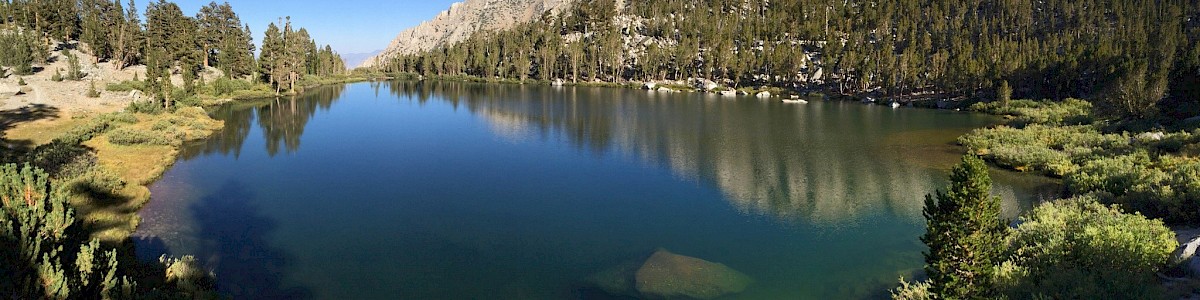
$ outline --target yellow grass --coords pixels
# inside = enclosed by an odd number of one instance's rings
[[[82,118],[74,119],[60,112],[58,117],[41,120],[26,123],[22,123],[4,132],[4,138],[11,140],[27,140],[34,146],[46,144],[63,133],[75,127],[85,123],[90,119]]]
[[[93,233],[93,237],[109,242],[121,242],[134,232],[140,222],[137,212],[149,202],[151,196],[147,186],[160,177],[174,162],[179,152],[178,146],[154,145],[119,145],[111,143],[106,132],[82,144],[95,152],[99,169],[115,175],[126,183],[124,187],[108,196],[101,197],[85,194],[71,195],[71,200],[77,211],[77,216]],[[117,123],[116,127],[129,127],[154,132],[155,124],[163,122],[174,124],[171,129],[183,132],[182,139],[186,141],[203,139],[223,127],[223,123],[209,118],[199,109],[182,109],[176,113],[155,115],[137,114],[138,122],[133,124]],[[94,116],[70,118],[61,113],[59,117],[18,124],[5,132],[5,138],[12,140],[27,140],[35,146],[46,144],[75,127],[89,122]]]

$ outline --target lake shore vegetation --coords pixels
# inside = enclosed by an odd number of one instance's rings
[[[257,59],[249,26],[241,22],[229,3],[204,5],[194,17],[185,15],[176,4],[162,0],[150,2],[142,15],[131,0],[126,6],[118,0],[0,1],[0,41],[0,78],[18,75],[22,87],[28,79],[54,74],[43,89],[80,81],[86,82],[87,91],[78,96],[113,102],[112,95],[126,95],[133,100],[120,112],[94,112],[39,105],[3,112],[0,140],[5,147],[0,156],[5,196],[2,225],[4,246],[6,261],[0,273],[11,279],[0,283],[0,292],[15,298],[100,298],[109,299],[158,298],[216,299],[210,274],[194,257],[164,258],[152,263],[134,259],[129,238],[140,222],[137,212],[151,199],[148,186],[172,165],[184,144],[206,138],[222,128],[223,123],[212,119],[202,107],[228,101],[293,95],[308,87],[361,80],[343,73],[345,68],[339,55],[327,46],[319,48],[303,29],[293,30],[290,21],[279,24],[287,29],[266,38],[288,39],[287,48],[273,49]],[[96,74],[132,74],[132,79],[117,81]],[[53,59],[66,59],[66,68],[48,69]],[[259,74],[286,74],[290,80],[283,81]],[[114,70],[97,70],[100,63]]]

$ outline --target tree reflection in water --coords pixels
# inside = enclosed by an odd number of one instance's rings
[[[876,106],[846,107],[860,104],[815,102],[811,105],[786,105],[773,101],[725,98],[703,94],[674,94],[625,89],[529,86],[420,81],[369,82],[377,98],[389,94],[396,100],[424,105],[436,100],[483,118],[496,136],[516,142],[561,139],[578,150],[600,156],[612,154],[635,157],[645,163],[667,168],[681,178],[713,184],[723,192],[732,206],[743,213],[766,216],[785,222],[799,221],[830,225],[860,221],[878,213],[892,213],[919,223],[923,195],[943,185],[944,173],[935,160],[957,161],[957,148],[951,144],[960,133],[988,123],[988,117],[954,113],[901,111]],[[207,143],[185,151],[185,158],[216,151],[237,156],[256,116],[267,143],[267,152],[274,157],[281,149],[289,153],[298,151],[305,126],[317,110],[327,110],[340,98],[345,86],[334,86],[315,90],[302,96],[233,104],[216,111],[217,118],[227,121],[225,131]],[[997,190],[1005,199],[1006,213],[1014,216],[1032,197],[998,181]],[[1050,182],[1022,180],[1020,189],[1051,193],[1058,189]],[[919,138],[896,138],[910,135]]]

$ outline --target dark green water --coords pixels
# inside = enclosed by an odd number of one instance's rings
[[[960,134],[995,121],[991,117],[961,113],[818,101],[802,105],[755,99],[598,88],[561,88],[483,84],[392,82],[324,88],[298,98],[234,104],[214,113],[226,123],[225,131],[189,149],[163,179],[152,186],[153,200],[143,211],[138,243],[140,255],[153,258],[162,253],[195,255],[216,272],[221,291],[237,298],[398,299],[592,299],[599,297],[583,280],[590,274],[661,248],[730,266],[752,277],[755,283],[732,299],[879,298],[902,275],[909,277],[921,267],[922,196],[945,184],[945,174],[961,151],[950,143]],[[1052,182],[996,171],[996,193],[1003,197],[1005,211],[1010,217],[1056,189]]]

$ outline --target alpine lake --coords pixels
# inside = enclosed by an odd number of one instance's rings
[[[799,104],[743,96],[733,97],[694,93],[665,93],[631,89],[402,81],[325,86],[295,97],[231,103],[211,111],[226,127],[207,140],[186,146],[176,164],[155,184],[134,242],[140,257],[151,260],[163,255],[193,255],[215,273],[219,291],[236,299],[614,299],[640,294],[613,292],[597,283],[607,269],[643,260],[660,249],[726,266],[750,279],[741,292],[723,295],[719,299],[857,299],[886,297],[899,278],[919,276],[922,265],[923,197],[946,185],[948,172],[965,151],[954,142],[964,132],[1001,122],[997,117],[960,112],[821,101]],[[1011,218],[1060,192],[1057,181],[993,169],[993,193],[1002,198],[1004,215]]]

